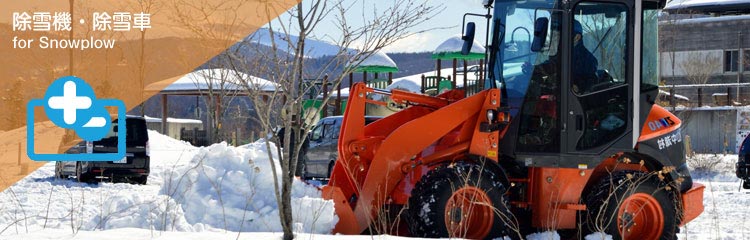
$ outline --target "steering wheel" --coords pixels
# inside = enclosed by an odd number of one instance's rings
[[[610,87],[618,84],[614,79],[609,73],[607,70],[601,69],[596,71],[597,81],[597,83],[592,85],[588,88],[586,92],[595,92],[597,91],[606,89]]]

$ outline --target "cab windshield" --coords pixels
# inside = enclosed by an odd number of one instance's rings
[[[496,46],[490,54],[490,64],[492,68],[489,74],[489,82],[502,89],[508,103],[511,108],[511,114],[515,115],[520,107],[527,92],[531,77],[530,72],[535,65],[550,61],[558,55],[560,33],[559,29],[560,23],[559,11],[552,10],[556,7],[554,0],[514,2],[499,1],[494,5],[492,46]],[[546,19],[547,24],[547,36],[543,39],[534,39],[535,19]],[[532,51],[532,44],[537,44],[539,48]]]

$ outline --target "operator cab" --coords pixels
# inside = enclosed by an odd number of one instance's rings
[[[569,167],[594,166],[605,156],[622,151],[633,150],[640,135],[639,130],[648,115],[658,93],[657,15],[659,6],[664,1],[589,1],[527,0],[523,1],[495,1],[485,1],[488,13],[489,56],[485,86],[501,88],[503,108],[511,115],[510,127],[499,145],[502,152],[527,166],[548,166]],[[576,161],[563,161],[567,156],[575,157]]]

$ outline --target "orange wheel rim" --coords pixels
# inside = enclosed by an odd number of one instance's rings
[[[662,208],[656,199],[651,195],[643,193],[636,193],[626,198],[622,203],[618,211],[618,217],[617,222],[620,235],[625,239],[657,239],[661,236],[664,229],[664,218]]]
[[[489,234],[494,222],[494,214],[492,202],[484,191],[475,187],[468,186],[461,188],[454,192],[448,200],[446,204],[444,216],[446,227],[450,237],[458,237],[472,239],[480,239],[485,238]]]

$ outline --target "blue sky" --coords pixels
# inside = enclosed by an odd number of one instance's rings
[[[482,7],[481,0],[425,0],[427,4],[443,10],[435,17],[417,26],[414,30],[423,30],[435,28],[441,28],[414,35],[397,42],[385,49],[386,52],[406,52],[433,51],[438,45],[451,36],[456,36],[460,35],[463,14],[468,12],[479,13],[486,13],[486,9]],[[394,0],[345,0],[345,3],[354,4],[352,8],[346,14],[347,19],[351,25],[360,25],[364,22],[362,19],[363,11],[367,14],[372,14],[373,9],[385,9],[393,5]],[[330,42],[340,36],[340,31],[334,27],[326,27],[326,24],[321,24],[318,28],[314,30],[314,38]],[[476,40],[483,43],[485,23],[479,18],[472,18],[473,21],[477,22],[477,31]],[[333,24],[334,17],[330,16],[324,22]],[[281,18],[286,17],[282,14]]]

